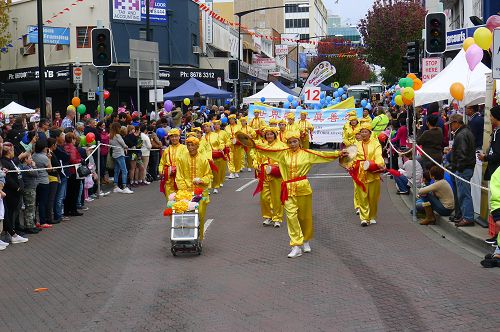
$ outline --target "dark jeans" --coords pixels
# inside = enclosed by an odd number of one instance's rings
[[[434,194],[430,193],[426,196],[422,197],[423,200],[430,203],[433,210],[437,213],[442,216],[450,216],[453,211],[452,209],[445,208],[441,202]]]
[[[67,185],[66,196],[64,203],[64,211],[66,215],[70,214],[77,213],[77,202],[78,198],[80,181],[76,179],[76,174],[71,174],[68,179]]]
[[[459,179],[456,180],[457,191],[457,195],[460,209],[464,220],[469,221],[474,221],[474,211],[472,198],[471,191],[471,185]],[[473,177],[474,169],[466,169],[462,171],[457,171],[456,174],[462,178],[468,181]]]
[[[7,191],[4,199],[5,211],[3,226],[3,230],[7,232],[11,235],[14,235],[15,233],[14,229],[16,225],[19,225],[19,215],[21,208],[21,192],[13,192]]]
[[[36,200],[38,208],[39,218],[40,225],[41,224],[46,224],[48,220],[47,209],[48,211],[49,193],[50,189],[49,184],[39,184],[37,185],[36,194]]]
[[[400,176],[395,176],[394,179],[398,188],[399,191],[402,192],[409,192],[408,179],[406,176],[402,175]]]
[[[148,168],[149,169],[148,171],[154,180],[157,180],[158,178],[158,170],[159,162],[160,156],[159,158],[160,152],[160,151],[155,150],[150,152],[150,158]]]
[[[106,162],[107,156],[105,155],[100,155],[100,171],[99,169],[100,175],[100,179],[104,179],[106,172]]]
[[[49,185],[48,206],[47,204],[47,220],[50,222],[57,219],[54,218],[56,217],[56,213],[54,213],[54,206],[56,195],[58,190],[59,184],[58,182],[50,182]]]
[[[61,177],[60,182],[57,189],[54,205],[54,219],[57,220],[61,220],[62,217],[64,212],[64,201],[66,196],[67,186],[67,182],[69,180],[65,177]]]

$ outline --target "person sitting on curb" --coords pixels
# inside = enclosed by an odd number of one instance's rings
[[[422,205],[426,215],[425,219],[420,222],[421,225],[428,225],[437,223],[434,213],[435,212],[442,216],[450,216],[454,209],[454,199],[453,192],[448,182],[444,178],[444,170],[438,166],[433,166],[430,170],[430,174],[431,178],[434,182],[418,191],[418,195],[421,196],[424,202]]]

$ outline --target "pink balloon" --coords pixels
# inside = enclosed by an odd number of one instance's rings
[[[489,17],[486,23],[486,28],[488,28],[492,33],[495,28],[500,27],[500,16],[498,15],[493,15]]]
[[[481,61],[483,57],[483,51],[478,45],[474,44],[467,49],[465,56],[470,69],[472,72],[475,68]]]

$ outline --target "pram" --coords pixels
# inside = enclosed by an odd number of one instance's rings
[[[202,249],[202,245],[199,239],[200,230],[200,226],[198,210],[194,210],[196,211],[179,214],[173,213],[171,216],[172,223],[171,230],[171,253],[176,257],[178,252],[189,253],[196,253],[201,256]]]

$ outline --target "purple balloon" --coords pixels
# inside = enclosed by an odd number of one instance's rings
[[[483,51],[478,45],[474,44],[467,49],[465,56],[470,70],[473,71],[478,64],[482,61],[483,55]]]
[[[164,103],[164,109],[166,112],[170,112],[173,109],[174,105],[172,101],[170,100],[166,100]]]

